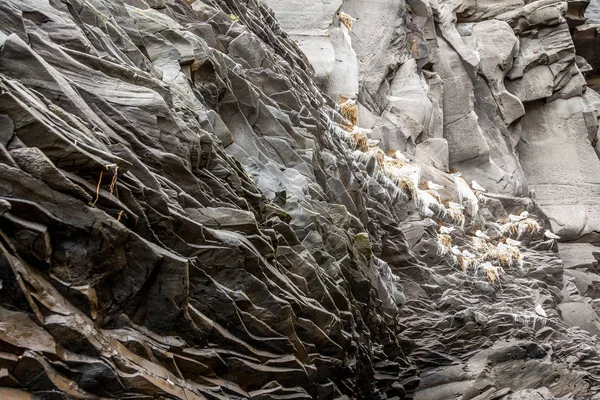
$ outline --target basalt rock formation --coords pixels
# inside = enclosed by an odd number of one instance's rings
[[[600,3],[596,0],[591,0],[585,14],[585,18],[580,21],[575,27],[573,34],[573,40],[578,54],[586,60],[587,64],[582,69],[590,86],[596,91],[600,91],[600,57],[597,51],[600,40]],[[596,147],[597,153],[600,153],[600,149]]]
[[[0,399],[451,399],[600,399],[600,318],[597,237],[600,227],[600,160],[597,155],[599,95],[587,86],[583,74],[591,68],[573,43],[583,5],[552,0],[490,2],[367,1],[215,0],[0,0]],[[465,185],[476,179],[486,192]],[[548,229],[562,236],[558,244]]]

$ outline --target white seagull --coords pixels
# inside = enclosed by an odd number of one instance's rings
[[[451,249],[453,255],[462,257],[463,255],[459,248],[457,246],[453,246]]]
[[[466,208],[463,205],[455,202],[450,201],[448,204],[448,207],[451,208],[460,210],[464,210]]]
[[[519,222],[526,218],[521,216],[522,215],[516,216],[518,215],[509,214],[509,221],[512,222]]]
[[[472,253],[467,250],[463,250],[462,255],[463,257],[473,259],[477,257]]]
[[[495,268],[491,262],[487,261],[481,264],[480,265],[483,269],[487,271],[489,269]]]
[[[545,311],[541,305],[542,304],[538,304],[535,308],[535,313],[544,318],[547,318],[547,315]]]
[[[486,234],[480,230],[478,230],[475,232],[475,236],[486,240],[490,240],[490,237]]]
[[[478,191],[482,192],[486,192],[486,189],[479,185],[474,179],[471,184],[472,189]]]
[[[455,230],[455,227],[451,227],[441,226],[440,229],[440,233],[448,235],[449,234]]]
[[[367,147],[372,148],[378,146],[381,140],[377,139],[368,139],[367,142]]]
[[[406,163],[408,163],[411,161],[399,150],[398,149],[395,153],[395,157],[399,160]]]
[[[441,185],[435,183],[431,181],[428,181],[427,184],[428,189],[431,190],[443,190],[445,187]]]
[[[510,245],[511,246],[520,246],[522,242],[509,238],[506,239],[506,244]]]
[[[545,237],[550,238],[548,239],[552,239],[559,240],[560,238],[561,237],[557,235],[548,230],[547,229],[544,233]]]

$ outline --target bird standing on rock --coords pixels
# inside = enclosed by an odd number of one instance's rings
[[[449,234],[455,230],[455,227],[451,227],[441,226],[440,229],[440,233],[448,235]]]
[[[368,139],[367,141],[367,145],[370,149],[371,148],[375,147],[379,145],[380,141],[379,139]]]
[[[491,238],[486,234],[480,230],[478,230],[475,232],[475,236],[481,238],[481,239],[490,240]]]
[[[506,239],[506,244],[510,245],[511,246],[520,246],[522,242],[509,238]]]
[[[486,192],[487,190],[480,185],[474,180],[473,180],[471,184],[472,189],[476,191],[482,192]]]
[[[399,150],[398,149],[395,153],[395,158],[405,163],[409,163],[411,161]]]
[[[427,184],[428,189],[431,190],[443,190],[445,187],[441,185],[435,183],[431,181],[428,181]]]
[[[544,318],[547,318],[547,315],[545,311],[541,305],[542,304],[538,304],[535,308],[535,313]]]
[[[448,207],[451,208],[460,210],[464,210],[466,208],[463,205],[455,202],[450,201],[448,204]]]
[[[509,214],[509,221],[512,222],[519,222],[521,221],[526,218],[519,215]]]
[[[467,250],[463,250],[462,255],[462,256],[466,258],[475,259],[476,257],[477,256]]]
[[[451,251],[453,255],[462,257],[463,255],[459,248],[457,246],[453,246],[451,249]]]

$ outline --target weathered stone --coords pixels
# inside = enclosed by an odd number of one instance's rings
[[[569,326],[576,326],[588,331],[593,335],[597,335],[600,334],[600,320],[598,316],[587,303],[571,302],[569,303],[562,303],[558,305],[563,319]]]
[[[577,57],[569,29],[581,23],[582,3],[545,0],[530,3],[450,0],[440,1],[256,1],[66,0],[62,2],[0,2],[0,398],[261,398],[476,399],[598,396],[599,357],[597,253],[593,244],[557,242],[543,233],[550,228],[567,240],[598,242],[600,165],[596,155],[600,97],[584,85],[593,76],[594,60]],[[358,99],[359,128],[342,124],[340,102]],[[593,31],[581,25],[573,32],[594,43]],[[463,214],[448,201],[462,202],[469,210]],[[448,173],[462,171],[465,182]]]
[[[577,54],[585,58],[591,67],[591,71],[587,71],[586,76],[591,87],[598,90],[600,83],[599,79],[600,71],[600,58],[596,50],[600,39],[600,21],[597,20],[593,23],[585,24],[575,28],[573,36],[573,40],[576,48]]]
[[[595,273],[598,262],[594,254],[600,254],[600,248],[587,243],[559,243],[558,250],[559,248],[559,253],[566,269],[577,268],[583,268]]]
[[[424,165],[431,165],[440,170],[448,173],[449,164],[448,153],[448,144],[445,139],[437,138],[432,138],[421,143],[416,146],[415,157],[415,161]]]
[[[535,197],[544,211],[549,217],[555,232],[566,240],[578,238],[592,232],[600,221],[600,205],[598,201],[600,177],[600,162],[589,142],[586,127],[583,102],[579,97],[566,100],[556,100],[547,104],[536,102],[527,107],[527,112],[523,120],[521,141],[518,146],[519,158],[531,189],[535,191]],[[552,157],[547,157],[552,152]]]

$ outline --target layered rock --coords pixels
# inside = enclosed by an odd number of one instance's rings
[[[596,50],[600,39],[600,21],[584,24],[575,28],[573,36],[574,41],[577,48],[577,53],[585,59],[584,69],[589,85],[596,90],[600,90],[600,58],[599,58]]]
[[[259,3],[222,5],[223,10],[202,2],[161,4],[109,2],[46,5],[31,15],[32,3],[15,3],[3,8],[3,20],[15,21],[15,27],[3,25],[0,59],[2,132],[1,194],[2,199],[2,386],[0,398],[27,391],[42,397],[54,392],[56,398],[137,397],[201,398],[330,397],[404,394],[409,389],[391,379],[379,380],[374,376],[409,377],[400,327],[395,319],[403,293],[389,278],[389,264],[361,250],[356,238],[368,234],[369,217],[364,204],[376,202],[363,184],[372,180],[330,136],[328,115],[334,113],[314,86],[305,58],[280,30],[270,11]],[[385,207],[370,218],[400,219],[403,203],[394,212]],[[405,254],[401,233],[396,230],[397,242],[391,254]],[[376,201],[380,208],[394,199],[385,194]]]
[[[577,261],[572,252],[593,246],[560,248],[567,272],[543,230],[554,227],[565,239],[593,239],[598,227],[598,160],[590,143],[597,131],[599,97],[584,86],[565,17],[566,4],[553,1],[493,3],[423,2],[291,1],[226,1],[71,0],[51,3],[10,0],[0,5],[0,398],[327,398],[516,399],[573,395],[585,399],[599,393],[598,284],[590,256]],[[525,211],[537,229],[519,235],[519,265],[506,265],[505,273],[482,262],[468,264],[440,245],[440,224],[455,225],[449,239],[466,250],[484,236],[485,247],[508,242],[503,222]],[[463,201],[462,181],[446,173],[458,169],[496,194],[478,194],[462,222],[453,221],[447,200]],[[359,127],[349,126],[337,106],[348,99],[358,99]],[[402,153],[393,162],[412,172],[410,180],[394,171],[381,151]],[[444,185],[438,201],[423,185],[429,178]],[[339,20],[340,11],[357,18],[351,30]],[[365,131],[381,148],[360,142]],[[512,196],[528,194],[531,188],[536,202]]]
[[[526,149],[541,109],[535,106],[536,102],[553,103],[556,99],[569,100],[564,105],[557,101],[556,106],[568,114],[541,111],[549,126],[569,125],[568,144],[571,154],[587,154],[581,163],[592,166],[591,171],[598,171],[597,160],[589,143],[596,144],[597,122],[593,94],[585,94],[585,80],[580,71],[586,71],[586,62],[576,56],[567,21],[573,21],[573,11],[568,12],[566,4],[556,1],[535,2],[527,5],[517,2],[495,7],[479,3],[443,2],[435,4],[412,2],[405,7],[396,3],[375,9],[350,1],[343,4],[342,9],[359,18],[351,34],[360,69],[361,126],[374,129],[374,137],[382,139],[385,150],[400,149],[414,155],[420,145],[431,148],[430,139],[446,140],[448,152],[444,154],[445,143],[436,145],[442,159],[447,158],[451,166],[498,192],[514,195],[527,195],[533,189],[545,212],[549,214],[554,228],[567,239],[575,239],[593,232],[598,213],[597,194],[593,188],[599,183],[598,177],[582,175],[576,161],[564,151],[564,163],[554,167],[570,171],[570,177],[563,178],[539,165],[536,154],[543,158],[551,148]],[[576,195],[586,205],[573,207],[572,195],[565,192],[565,185],[576,187],[581,183],[591,188]],[[352,77],[344,72],[332,70],[327,78],[333,82]],[[400,22],[406,12],[408,22],[392,34],[390,19]],[[290,15],[304,7],[275,1]],[[336,10],[320,17],[337,27]],[[282,23],[285,29],[294,30],[294,23],[287,19]],[[596,56],[581,52],[593,64]],[[579,216],[575,222],[566,217],[573,212]],[[536,121],[529,124],[526,108]],[[384,47],[372,52],[375,41]],[[443,134],[438,130],[443,118]],[[352,58],[340,62],[353,64]],[[551,135],[557,144],[562,139]],[[593,52],[594,44],[587,47]]]

